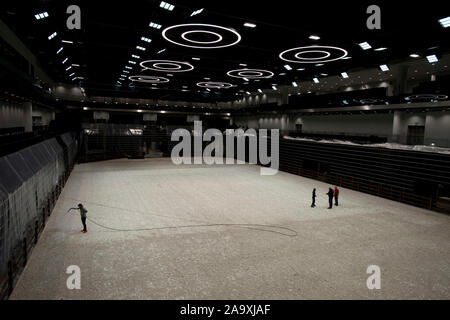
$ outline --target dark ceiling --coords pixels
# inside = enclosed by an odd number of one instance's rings
[[[311,81],[312,77],[321,77],[321,73],[332,75],[408,60],[411,53],[418,53],[422,59],[429,54],[441,55],[450,48],[450,28],[443,28],[437,20],[450,16],[450,10],[445,10],[443,1],[354,1],[235,1],[201,1],[169,0],[175,7],[171,12],[160,7],[160,0],[144,1],[34,1],[24,2],[3,0],[1,4],[1,18],[22,40],[38,58],[46,71],[57,82],[80,83],[90,96],[114,96],[193,101],[225,101],[234,100],[245,92],[271,88],[273,84],[280,85],[289,85],[293,82]],[[233,29],[241,36],[241,41],[230,47],[211,49],[190,48],[174,44],[163,38],[162,32],[166,27],[188,23],[212,24]],[[288,49],[313,45],[338,47],[346,50],[351,58],[324,63],[321,67],[310,63],[288,63],[279,58],[280,53]],[[187,62],[195,68],[191,72],[179,72],[143,71],[138,63],[145,60],[171,60]],[[270,79],[246,80],[228,76],[227,71],[244,68],[269,70],[275,74]],[[66,26],[66,7],[77,3],[81,9],[81,30],[69,30]],[[381,30],[370,30],[366,27],[367,7],[375,3],[381,7]],[[233,42],[237,37],[230,31],[205,27],[186,27],[176,34],[172,30],[166,34],[173,39],[179,39],[183,32],[201,29],[219,33],[225,42]],[[116,85],[124,70],[131,71],[125,76],[142,75],[168,78],[169,82],[154,85],[125,79]],[[187,32],[184,37],[197,42],[215,42],[217,36],[211,33]],[[228,89],[200,88],[195,84],[204,81],[214,81],[230,83],[234,86]],[[49,13],[49,18],[36,20],[34,14],[45,11]],[[362,50],[357,43],[366,41],[373,47],[369,50]],[[312,52],[301,56],[313,59],[324,53]],[[160,29],[150,28],[150,21],[162,25]],[[245,21],[256,24],[255,28],[244,27]],[[191,16],[192,11],[205,8],[199,15]],[[309,40],[310,35],[320,35],[320,40]],[[48,36],[56,31],[58,36],[48,41]],[[176,66],[160,64],[159,67],[173,68]],[[139,45],[147,49],[143,52],[135,48]],[[141,37],[152,39],[150,43],[142,41]],[[287,63],[294,69],[289,71],[284,68]],[[73,44],[62,43],[61,40],[71,40]],[[128,64],[129,60],[137,61],[136,65]],[[77,64],[69,70],[65,70],[70,64]],[[381,47],[388,48],[382,51],[373,50]],[[58,49],[63,46],[64,50],[57,54]],[[85,79],[71,80],[77,76]],[[127,64],[133,69],[124,69]],[[139,59],[131,57],[138,54]]]

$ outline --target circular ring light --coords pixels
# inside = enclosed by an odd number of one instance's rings
[[[231,70],[227,72],[227,75],[231,77],[240,78],[255,79],[266,78],[270,78],[275,74],[272,72],[267,70],[259,69],[234,69],[236,70]]]
[[[168,60],[145,60],[147,61],[143,61],[139,64],[144,68],[150,70],[164,72],[185,72],[190,71],[194,69],[193,65],[187,62]]]
[[[327,58],[331,56],[331,53],[327,51],[321,50],[307,50],[305,51],[300,51],[295,54],[294,57],[298,59],[308,60],[312,60],[323,59]],[[301,57],[301,55],[307,54],[309,53],[323,53],[324,55],[320,57],[315,57],[309,58],[305,57]]]
[[[158,76],[140,75],[136,75],[132,76],[129,76],[129,79],[135,82],[141,82],[154,84],[165,83],[170,81],[169,79],[162,77]]]
[[[210,31],[204,30],[190,30],[192,31],[187,31],[181,34],[181,37],[185,40],[189,42],[200,44],[212,44],[217,43],[223,40],[223,37],[218,33]],[[198,41],[187,38],[187,34],[191,34],[193,33],[204,33],[211,34],[217,37],[217,39],[212,41]]]
[[[164,39],[174,44],[186,47],[205,49],[211,49],[222,48],[232,46],[240,42],[241,38],[240,34],[233,29],[221,26],[209,24],[191,23],[187,24],[179,24],[168,27],[161,32]],[[193,33],[204,33],[211,34],[217,37],[217,39],[212,41],[199,41],[190,39],[187,35],[188,35]],[[224,41],[224,35],[220,34],[219,32],[225,33],[232,36],[234,39]],[[182,31],[188,29],[188,30],[183,32]]]
[[[218,89],[227,89],[232,87],[234,86],[230,83],[224,82],[219,82],[209,81],[207,82],[198,82],[196,85],[203,88]]]
[[[320,46],[310,46],[300,47],[289,49],[284,51],[279,54],[279,58],[285,61],[293,63],[322,63],[334,61],[341,59],[347,56],[348,52],[344,49],[338,47],[328,46]],[[323,53],[323,56],[313,57],[303,57],[302,55],[309,53]]]

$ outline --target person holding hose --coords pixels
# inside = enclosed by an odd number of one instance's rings
[[[86,220],[88,209],[87,211],[81,203],[79,203],[77,208],[71,208],[67,211],[69,212],[71,210],[79,210],[80,212],[81,219],[83,227],[83,230],[80,231],[87,234]]]

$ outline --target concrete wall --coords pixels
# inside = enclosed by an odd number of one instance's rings
[[[418,125],[419,126],[425,126],[426,113],[411,113],[395,111],[394,115],[394,119],[393,123],[392,134],[396,136],[406,136],[408,131],[408,126]]]
[[[433,139],[439,139],[446,140],[449,147],[450,145],[450,112],[430,112],[426,114],[425,131],[425,137],[426,141]],[[445,142],[444,140],[440,142]]]
[[[342,132],[343,133],[366,134],[391,135],[392,133],[393,120],[394,118],[393,114],[382,114],[364,115],[360,115],[322,115],[304,116],[296,118],[295,123],[301,123],[303,132],[304,131],[329,132],[334,133]]]
[[[55,118],[55,113],[54,111],[43,108],[33,107],[32,112],[32,116],[35,117],[41,117],[41,121],[38,123],[34,123],[37,125],[47,126],[50,124],[51,120],[54,120]]]
[[[0,128],[24,127],[24,110],[21,103],[17,104],[4,101],[0,101]]]

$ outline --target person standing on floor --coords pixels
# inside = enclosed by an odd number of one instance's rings
[[[315,206],[316,192],[316,188],[314,188],[312,192],[312,202],[311,206],[313,209],[316,205]]]
[[[83,230],[80,231],[87,234],[86,220],[88,209],[87,211],[81,203],[79,203],[77,208],[71,208],[67,211],[74,210],[80,210],[80,214],[83,227]]]
[[[333,203],[334,192],[332,188],[330,186],[328,193],[327,193],[329,200],[329,205],[328,209],[332,209]]]
[[[339,188],[338,190],[337,186],[335,186],[334,190],[335,206],[338,206]]]

